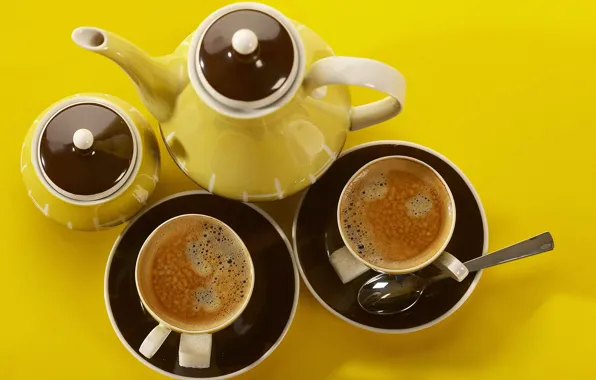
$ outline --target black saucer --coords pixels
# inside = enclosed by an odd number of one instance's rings
[[[298,274],[289,242],[278,225],[264,212],[255,206],[218,197],[202,191],[195,191],[178,194],[163,200],[134,219],[116,241],[107,264],[105,282],[105,297],[107,310],[113,327],[121,341],[134,356],[147,366],[167,376],[182,378],[209,378],[222,376],[226,377],[247,371],[262,361],[277,347],[288,330],[296,310],[299,290]],[[146,237],[163,222],[175,216],[189,213],[204,214],[215,217],[230,226],[242,239],[250,252],[255,267],[255,286],[249,304],[239,318],[230,326],[214,334],[210,368],[204,369],[183,368],[178,365],[179,333],[171,333],[152,359],[147,359],[138,352],[141,343],[157,323],[143,308],[136,290],[134,272],[138,252]]]
[[[403,155],[413,157],[425,162],[437,170],[447,183],[454,196],[456,208],[456,226],[447,250],[463,262],[486,253],[488,240],[486,221],[481,203],[473,187],[460,170],[441,155],[419,145],[396,141],[383,141],[364,145],[346,151],[318,181],[304,194],[295,217],[293,229],[295,252],[302,277],[311,292],[323,306],[342,319],[359,327],[378,332],[399,333],[414,331],[433,325],[448,316],[461,306],[471,293],[482,273],[471,274],[461,283],[451,280],[442,281],[428,288],[414,307],[400,314],[379,316],[368,313],[361,309],[357,302],[357,294],[361,285],[377,273],[370,270],[347,284],[342,283],[329,262],[329,255],[344,245],[338,230],[336,218],[337,206],[342,189],[354,173],[365,164],[377,158],[392,155]],[[433,271],[433,267],[427,267],[424,271]]]

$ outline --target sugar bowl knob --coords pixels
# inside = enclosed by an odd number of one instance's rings
[[[93,146],[94,138],[92,132],[87,129],[82,128],[75,131],[73,135],[73,143],[76,148],[84,151],[89,149]]]

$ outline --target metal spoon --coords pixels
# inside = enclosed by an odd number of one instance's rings
[[[413,274],[400,275],[380,274],[369,280],[360,288],[357,299],[360,307],[371,314],[384,315],[396,314],[410,309],[420,298],[425,289],[431,284],[450,277],[442,274],[431,278],[425,279]],[[482,269],[553,250],[555,244],[549,231],[539,235],[489,254],[471,260],[463,263],[471,273]]]

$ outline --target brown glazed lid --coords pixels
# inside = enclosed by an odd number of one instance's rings
[[[131,129],[121,115],[106,106],[92,103],[82,103],[69,106],[56,113],[46,124],[40,139],[39,152],[40,166],[46,178],[55,190],[67,197],[77,200],[97,200],[107,197],[117,191],[130,175],[135,161],[135,140]]]
[[[217,19],[205,31],[198,50],[198,62],[205,80],[212,89],[222,97],[237,102],[254,102],[269,98],[276,98],[276,93],[282,92],[294,80],[296,60],[296,46],[289,32],[284,25],[273,16],[258,10],[249,9],[233,10]]]

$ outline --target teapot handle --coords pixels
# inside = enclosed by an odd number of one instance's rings
[[[306,90],[309,94],[322,86],[338,84],[361,86],[381,91],[390,96],[381,100],[367,104],[353,107],[351,113],[351,131],[357,130],[389,120],[399,114],[403,107],[405,96],[405,79],[401,73],[389,65],[371,59],[350,57],[334,56],[321,59],[313,63],[305,78],[304,85]]]

